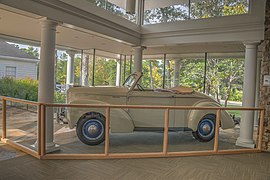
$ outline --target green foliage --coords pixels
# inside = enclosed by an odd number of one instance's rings
[[[95,75],[95,85],[106,85],[115,86],[116,76],[116,68],[117,64],[115,60],[100,57],[96,57]],[[122,73],[124,72],[122,69]]]
[[[21,48],[21,50],[22,50],[28,54],[33,56],[38,59],[39,57],[39,53],[38,49],[31,46],[30,46],[26,48]]]
[[[176,6],[171,6],[162,8],[158,8],[149,10],[146,10],[144,15],[145,17],[145,24],[161,23],[166,22],[174,22],[176,21],[188,19],[188,13],[186,9],[187,7],[187,5],[174,5]]]
[[[192,87],[197,91],[203,92],[203,86],[204,68],[204,61],[199,59],[192,59],[190,60],[186,59],[180,62],[180,84],[185,86]]]
[[[95,86],[107,86],[105,85],[115,86],[116,82],[116,68],[117,64],[116,60],[102,57],[96,56],[95,67]],[[92,80],[93,61],[90,58],[89,67],[89,84],[91,84]],[[123,69],[122,72],[123,74]]]
[[[249,4],[248,1],[249,0],[222,0],[224,1],[218,0],[202,0],[204,1],[199,1],[191,4],[191,10],[190,8],[191,18],[195,19],[204,18],[206,18],[220,16],[225,16],[232,15],[243,14],[247,13]]]
[[[8,78],[6,77],[1,79],[0,80],[0,94],[1,96],[5,96],[17,98],[22,99],[33,101],[37,101],[38,93],[38,82],[29,78],[16,80],[12,78]]]
[[[224,16],[233,15],[244,14],[248,12],[249,2],[248,0],[207,0],[193,1],[191,0],[190,8],[188,3],[183,3],[176,5],[160,8],[151,9],[144,12],[144,17],[145,15],[144,22],[146,24],[151,24],[168,22],[172,22],[189,19],[189,18],[194,19],[206,18],[220,16]]]
[[[229,99],[230,101],[234,101],[241,102],[242,100],[243,95],[243,91],[241,90],[239,90],[235,88],[236,89],[232,89],[231,91],[231,95]]]
[[[242,101],[242,88],[244,68],[244,61],[240,59],[208,59],[207,63],[206,82],[206,94],[212,95],[214,97],[219,101],[220,99],[224,99],[226,104],[228,100],[237,101]],[[184,60],[180,62],[181,67],[180,82],[183,85],[191,86],[195,88],[195,90],[203,92],[204,61],[205,60]]]
[[[74,84],[78,85],[80,84],[80,80],[81,72],[80,73],[81,69],[81,58],[77,57],[76,59],[75,57],[74,64]]]
[[[57,60],[56,69],[56,82],[58,82],[62,84],[66,84],[66,80],[67,66],[67,61],[63,59],[59,59]]]
[[[0,79],[0,96],[4,96],[17,98],[32,101],[38,101],[38,81],[30,79],[30,78],[16,80],[12,78],[5,77],[5,78]],[[54,96],[56,104],[57,103],[65,103],[66,101],[66,95],[59,92],[55,92],[55,96]]]
[[[66,94],[62,94],[61,92],[55,92],[54,95],[54,102],[57,103],[66,103]]]
[[[150,64],[149,62],[151,61],[152,69],[153,89],[154,88],[162,88],[163,76],[163,64],[161,60],[145,60],[143,62],[143,73],[144,75],[142,79],[142,86],[146,88],[151,88],[151,83],[150,68]]]
[[[204,1],[199,1],[195,3],[192,3],[190,11],[191,11],[191,17],[195,19],[202,18],[207,18],[217,16],[221,16],[222,14],[222,2],[218,0],[206,0]]]

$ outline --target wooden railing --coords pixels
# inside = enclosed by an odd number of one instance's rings
[[[251,152],[261,152],[262,148],[263,125],[264,115],[265,110],[261,108],[238,108],[216,107],[204,107],[182,106],[144,106],[122,105],[99,105],[77,104],[59,104],[41,103],[6,97],[1,97],[2,101],[2,136],[1,140],[5,143],[10,145],[17,149],[18,149],[37,158],[42,159],[100,159],[123,158],[138,158],[161,157],[189,156],[201,156],[205,155],[226,154],[235,154]],[[89,108],[102,108],[106,109],[105,141],[104,153],[100,154],[47,154],[45,149],[46,135],[46,127],[45,123],[46,117],[46,107],[66,107]],[[164,127],[164,131],[163,148],[162,152],[140,153],[110,153],[109,145],[110,115],[111,109],[116,109],[119,108],[147,109],[165,109]],[[168,152],[168,138],[169,120],[169,116],[170,110],[216,110],[216,126],[215,131],[214,146],[213,150],[197,151]],[[259,133],[258,140],[258,146],[253,149],[237,149],[219,150],[219,133],[221,113],[222,110],[260,111]],[[7,129],[6,123],[7,119],[6,112],[6,101],[10,101],[15,102],[22,103],[34,106],[37,106],[38,112],[38,138],[37,136],[38,147],[37,151],[13,141],[8,139],[6,135]]]

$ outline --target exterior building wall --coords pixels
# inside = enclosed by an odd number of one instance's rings
[[[266,109],[264,123],[264,129],[263,144],[263,149],[267,151],[270,151],[270,86],[263,86],[263,82],[261,85],[261,96],[260,103],[261,107],[265,108]],[[270,75],[270,1],[267,1],[266,5],[265,24],[265,31],[263,53],[262,69],[261,74],[262,72],[262,78],[263,80],[264,75]]]
[[[6,68],[7,66],[12,67],[16,67],[16,79],[21,79],[29,77],[30,78],[36,80],[37,78],[37,63],[35,62],[20,61],[10,60],[0,59],[0,78],[5,77],[6,75]]]

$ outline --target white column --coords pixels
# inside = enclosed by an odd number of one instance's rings
[[[255,105],[256,82],[256,77],[257,59],[257,55],[258,43],[253,42],[251,43],[245,43],[246,50],[245,51],[245,63],[244,74],[243,95],[243,107],[254,107]],[[241,121],[240,126],[240,135],[237,140],[236,145],[244,147],[252,148],[256,147],[255,146],[253,139],[253,135],[254,115],[254,111],[242,111]]]
[[[138,47],[134,47],[134,71],[138,72],[142,72],[142,65],[143,55],[143,51],[145,48],[146,47],[139,46]]]
[[[174,87],[179,86],[179,84],[180,78],[179,80],[180,72],[180,60],[175,60],[174,69]]]
[[[89,54],[85,54],[87,53],[83,54],[82,65],[82,70],[81,74],[82,78],[82,86],[84,86],[88,87],[89,85],[89,79],[88,81],[89,77]]]
[[[143,25],[144,21],[144,8],[145,0],[137,0],[136,3],[137,3],[136,16],[136,24],[140,26]]]
[[[260,93],[260,84],[261,68],[261,64],[262,58],[258,58],[257,62],[256,77],[256,92],[255,103],[255,107],[259,107]],[[254,118],[255,120],[254,125],[258,125],[259,116],[259,112],[257,111],[255,111],[255,115]]]
[[[116,86],[121,86],[121,57],[118,61],[117,59],[117,63],[116,78]]]
[[[69,55],[67,63],[67,70],[66,83],[67,91],[73,84],[74,86],[74,60],[76,52],[74,51],[67,51],[65,52]]]
[[[54,79],[55,57],[55,51],[56,31],[57,23],[53,21],[45,19],[41,21],[41,48],[39,74],[38,100],[39,102],[46,103],[53,103],[54,101]],[[54,130],[53,109],[51,108],[47,108],[46,111],[46,146],[47,152],[51,152],[52,151],[57,150],[60,148],[53,142],[54,140]]]

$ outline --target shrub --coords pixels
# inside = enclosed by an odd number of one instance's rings
[[[12,78],[5,77],[1,79],[0,80],[0,94],[1,96],[5,96],[17,98],[22,99],[33,101],[37,101],[38,99],[38,81],[30,79],[30,78],[16,80]]]
[[[1,79],[0,80],[0,96],[4,96],[22,99],[32,101],[38,101],[38,82],[37,80],[33,80],[29,78],[16,80],[12,78],[5,77]],[[59,103],[65,103],[66,101],[66,95],[59,92],[55,92],[54,97],[54,102]]]

